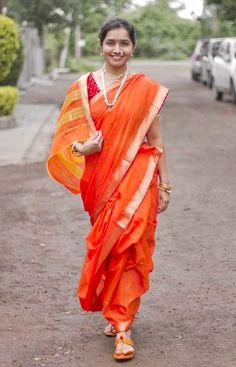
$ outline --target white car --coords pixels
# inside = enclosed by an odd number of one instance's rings
[[[212,73],[212,68],[214,59],[217,55],[221,44],[223,40],[223,38],[210,38],[208,43],[205,48],[205,52],[202,57],[201,60],[201,71],[200,80],[210,88],[212,88],[212,80],[213,82]]]
[[[191,57],[191,79],[197,81],[201,79],[201,61],[202,57],[206,54],[206,50],[208,47],[209,39],[208,38],[204,39],[201,39],[197,41],[194,51]]]
[[[233,101],[236,105],[236,37],[232,38],[225,38],[222,42],[219,50],[219,54],[214,58],[213,65],[212,73],[213,77],[213,88],[216,101],[217,100],[222,100],[224,93],[229,94],[233,97]]]

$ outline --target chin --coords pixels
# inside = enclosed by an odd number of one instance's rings
[[[125,59],[120,60],[116,60],[112,59],[113,60],[109,60],[108,63],[109,64],[112,66],[122,67],[126,65],[128,61],[129,60],[123,60]]]

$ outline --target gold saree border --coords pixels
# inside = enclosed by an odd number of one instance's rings
[[[106,245],[103,249],[101,253],[96,267],[96,272],[98,270],[108,255],[112,248],[119,238],[120,235],[127,226],[141,203],[151,183],[156,166],[158,160],[158,156],[151,155],[148,160],[147,167],[142,180],[140,184],[132,198],[126,207],[124,211],[119,220],[114,221],[115,226],[110,237],[105,239]]]
[[[148,164],[145,173],[141,182],[137,190],[130,201],[126,207],[124,212],[121,218],[116,222],[121,228],[125,229],[126,227],[129,223],[142,201],[149,187],[152,180],[158,159],[158,157],[153,155],[151,155],[148,160]]]
[[[88,122],[89,127],[92,134],[96,133],[96,128],[90,112],[89,102],[88,97],[87,83],[87,79],[89,75],[89,73],[87,73],[83,75],[78,79],[78,84],[80,89],[82,104],[84,110],[85,116]]]
[[[147,115],[142,122],[131,145],[123,159],[121,161],[120,165],[117,169],[114,174],[113,180],[111,182],[104,195],[97,206],[94,216],[95,220],[97,218],[100,212],[107,202],[116,188],[119,183],[124,176],[131,164],[134,158],[146,135],[146,134],[154,119],[160,110],[168,94],[169,90],[165,86],[160,86],[152,103],[150,107],[149,111]],[[157,147],[155,148],[161,153],[163,152],[161,148]]]

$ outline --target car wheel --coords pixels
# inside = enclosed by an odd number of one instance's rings
[[[236,90],[233,82],[231,79],[230,86],[230,93],[232,97],[234,105],[235,103],[236,105]]]
[[[207,84],[208,88],[212,89],[213,81],[213,79],[211,74],[209,71],[208,75]]]
[[[191,74],[191,78],[193,81],[197,81],[197,77],[195,73],[192,71]]]
[[[223,92],[219,91],[216,86],[214,80],[213,81],[213,92],[215,100],[220,101],[223,99]]]

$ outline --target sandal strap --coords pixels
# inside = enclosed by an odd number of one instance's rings
[[[118,338],[120,339],[116,339],[115,342],[115,346],[117,346],[117,345],[122,343],[128,345],[132,346],[133,347],[134,347],[134,343],[131,339],[127,338],[125,338],[121,336],[121,337]]]

